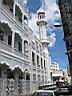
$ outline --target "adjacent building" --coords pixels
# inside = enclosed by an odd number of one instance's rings
[[[51,64],[51,77],[52,81],[54,81],[59,80],[63,78],[63,70],[60,70],[59,65],[60,64],[53,62],[55,63]]]
[[[0,96],[6,96],[8,95],[13,96],[29,94],[37,89],[40,84],[47,84],[47,82],[51,81],[50,74],[50,69],[51,59],[49,55],[48,48],[49,41],[48,40],[46,34],[46,28],[45,28],[47,23],[45,17],[45,11],[43,10],[39,10],[37,14],[38,14],[38,17],[37,24],[39,27],[39,38],[38,38],[35,36],[33,36],[33,32],[30,28],[29,25],[28,14],[25,7],[26,3],[24,5],[24,0],[0,0]]]
[[[71,77],[72,79],[72,1],[70,0],[58,0],[58,2],[57,2],[59,6],[61,15],[62,21],[64,32],[64,39],[66,43],[67,53],[68,56],[70,69]],[[71,79],[71,81],[72,81],[72,80]]]

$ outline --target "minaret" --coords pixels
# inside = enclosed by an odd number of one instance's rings
[[[39,27],[39,36],[40,42],[42,43],[45,53],[47,51],[48,54],[48,44],[49,42],[47,37],[46,28],[47,22],[45,18],[45,12],[42,8],[40,9],[39,9],[37,13],[38,13],[38,17],[37,24]]]
[[[47,37],[46,29],[47,21],[46,21],[44,8],[43,7],[39,9],[37,13],[38,13],[38,17],[37,24],[39,27],[39,37],[41,44],[42,42],[43,50],[44,54],[45,52],[46,60],[46,64],[47,76],[47,80],[50,81],[51,80],[50,75],[50,70],[51,58],[49,56],[48,47],[49,41]]]

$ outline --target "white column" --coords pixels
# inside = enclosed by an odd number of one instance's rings
[[[24,28],[24,14],[22,12],[22,18],[23,30]]]
[[[13,32],[12,35],[12,51],[14,54],[14,42],[15,36],[15,32]]]
[[[24,55],[24,40],[22,38],[22,52]]]
[[[28,31],[29,33],[29,23],[28,18],[27,21]]]
[[[14,20],[15,18],[15,2],[14,0],[13,10]]]

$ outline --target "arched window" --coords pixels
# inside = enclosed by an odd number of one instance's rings
[[[22,22],[22,12],[20,8],[18,8],[20,7],[16,5],[15,8],[15,13],[16,11],[15,15],[17,19],[21,22]]]
[[[4,39],[3,36],[4,38],[4,33],[1,27],[0,29],[0,40],[4,41],[2,40]]]
[[[9,45],[11,46],[12,42],[12,31],[8,24],[6,23],[1,23],[0,21],[0,40],[5,42]]]
[[[30,73],[26,73],[26,80],[30,80]]]
[[[24,53],[28,53],[28,43],[25,39],[24,44]]]
[[[2,68],[0,68],[0,78],[2,78]]]
[[[41,57],[41,67],[43,70],[43,59]]]
[[[22,40],[21,36],[17,33],[15,33],[15,37],[14,44],[15,42],[14,46],[16,49],[22,52]]]
[[[12,34],[11,34],[9,35],[8,36],[8,45],[10,45],[11,47],[12,41]]]
[[[18,50],[21,51],[22,51],[22,44],[19,40],[18,45]]]
[[[38,81],[42,80],[41,79],[39,74],[38,77]]]
[[[32,62],[35,66],[35,54],[36,53],[32,52]]]
[[[40,67],[39,62],[39,56],[37,54],[37,63],[38,67]]]
[[[24,20],[26,24],[28,23],[28,19],[26,15],[24,15]]]
[[[41,16],[40,14],[40,18],[41,20]]]
[[[44,59],[44,68],[46,68],[46,64]]]

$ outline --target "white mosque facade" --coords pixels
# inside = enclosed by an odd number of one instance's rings
[[[46,84],[51,80],[50,75],[50,69],[51,59],[49,55],[48,48],[48,42],[49,44],[46,34],[46,29],[45,27],[47,23],[45,19],[45,12],[43,11],[39,11],[38,13],[38,17],[37,24],[39,27],[39,39],[35,36],[33,36],[33,32],[30,28],[28,24],[28,15],[25,8],[24,9],[24,5],[23,1],[25,0],[0,0],[0,96],[17,96],[22,95],[22,96],[26,94],[30,93],[36,90],[40,84]]]

